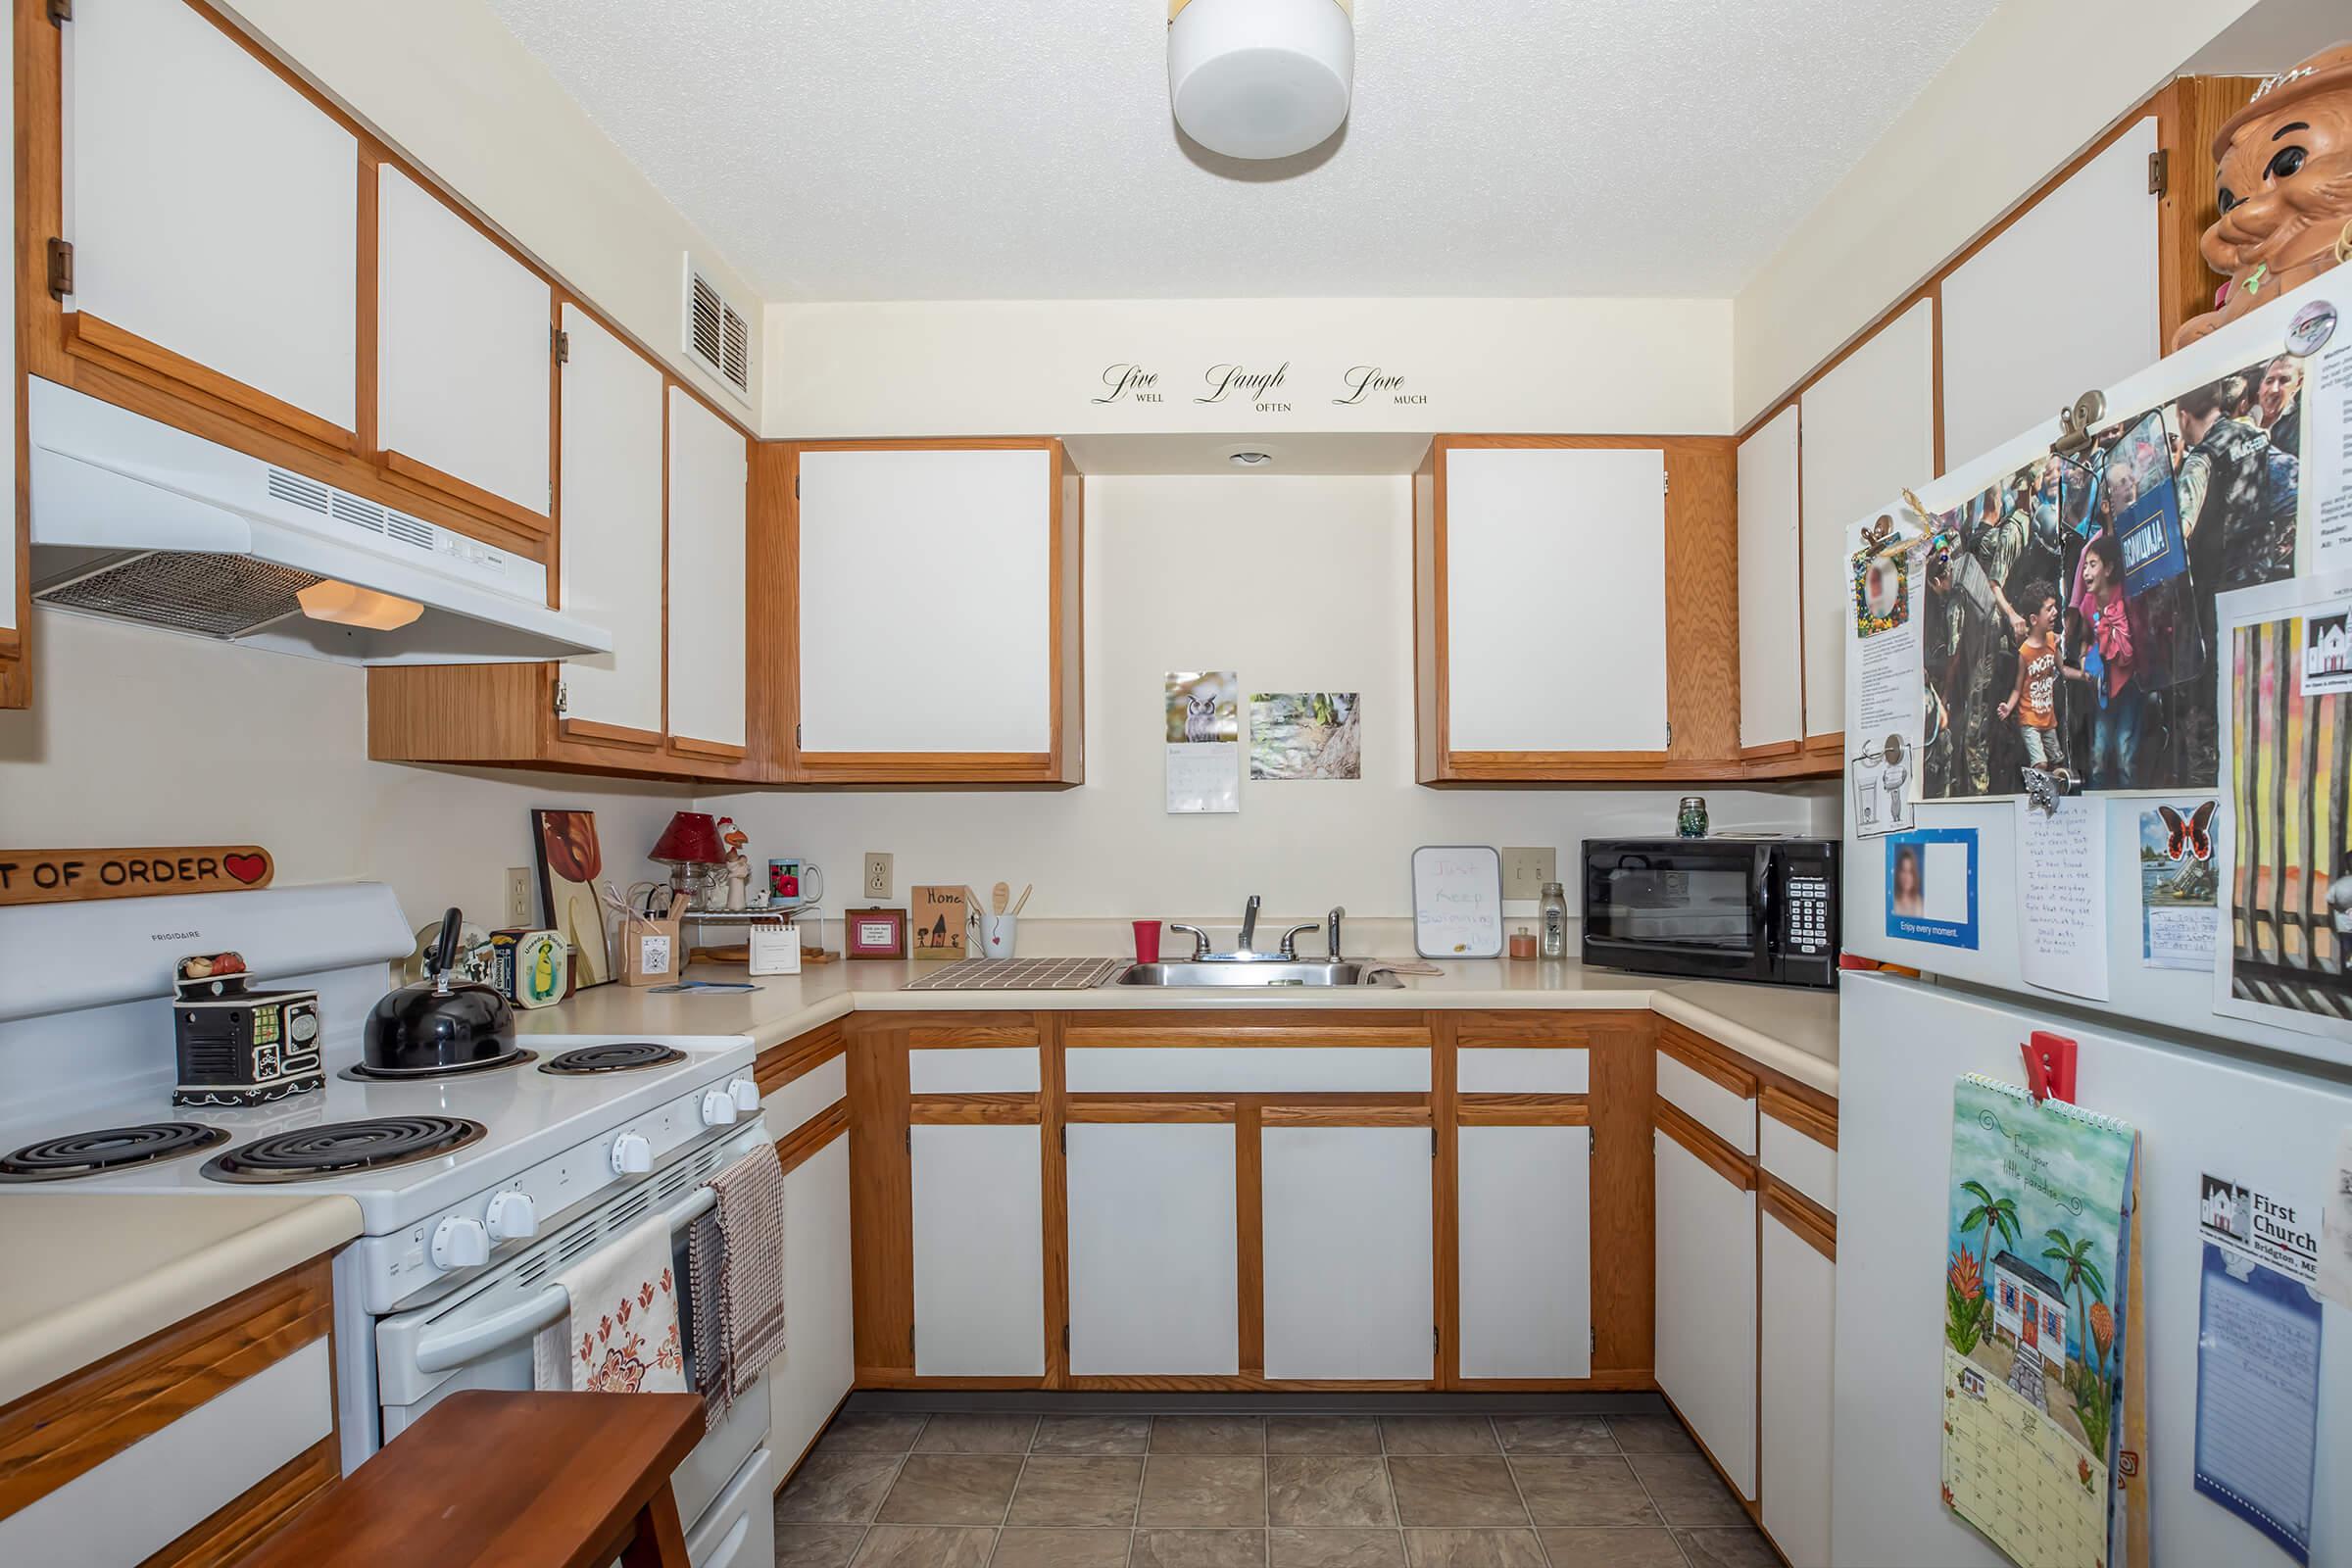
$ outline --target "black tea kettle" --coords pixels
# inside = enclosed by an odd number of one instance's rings
[[[368,1076],[431,1076],[495,1065],[516,1054],[514,1020],[510,1001],[493,986],[458,979],[456,967],[463,927],[462,910],[452,907],[445,913],[426,978],[401,987],[380,998],[367,1018],[363,1067]]]

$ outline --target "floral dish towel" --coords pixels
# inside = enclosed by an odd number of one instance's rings
[[[567,1315],[534,1340],[534,1388],[545,1391],[622,1393],[686,1393],[688,1389],[681,1339],[679,1298],[667,1223],[659,1215],[647,1218],[616,1241],[597,1250],[554,1278],[571,1300]]]

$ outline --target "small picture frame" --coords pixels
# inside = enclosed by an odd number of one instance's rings
[[[844,911],[844,953],[847,959],[904,959],[907,953],[907,917],[906,909],[890,907],[850,908]]]

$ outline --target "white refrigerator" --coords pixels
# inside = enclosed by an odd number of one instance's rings
[[[1856,835],[1857,809],[1886,810],[1882,792],[1865,800],[1850,771],[1844,790],[1842,939],[1847,954],[1921,969],[1927,978],[1846,972],[1841,985],[1832,1562],[1856,1568],[1972,1568],[2010,1560],[1947,1507],[1941,1497],[1947,1226],[1952,1210],[1955,1086],[1964,1073],[2022,1084],[2021,1046],[2038,1029],[2078,1042],[2076,1102],[2137,1129],[2140,1284],[2131,1310],[2142,1326],[2150,1559],[2161,1568],[2293,1564],[2294,1555],[2196,1485],[2201,1291],[2207,1266],[2200,1220],[2212,1177],[2291,1199],[2316,1227],[2352,1116],[2352,1038],[2216,1014],[2212,972],[2142,966],[2141,813],[2189,790],[2110,794],[2104,875],[2108,1001],[2089,1001],[2028,985],[2020,959],[2014,798],[1914,804],[1917,830],[1974,830],[1979,855],[1970,939],[1962,946],[1890,934],[1887,838]],[[2329,1302],[2319,1307],[2318,1423],[2308,1561],[2352,1568],[2352,1312]],[[2330,274],[2105,392],[2110,419],[2152,407],[2278,348],[2283,321],[2315,297],[2341,295],[2352,333],[2352,269]],[[1953,508],[2041,455],[2061,432],[2056,418],[1917,489],[1931,512]],[[1846,627],[1846,734],[1864,736],[1858,627]],[[2301,494],[2300,561],[2313,561],[2315,474]],[[1811,588],[1861,601],[1842,559],[1838,579]],[[2223,883],[2217,941],[2231,943],[2229,884]],[[1895,496],[1884,510],[1907,529],[1920,521]],[[2280,1434],[2237,1432],[2231,1442],[2268,1442]]]

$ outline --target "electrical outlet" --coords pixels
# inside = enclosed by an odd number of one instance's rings
[[[864,897],[877,900],[890,898],[893,881],[893,856],[888,853],[867,852],[863,858],[863,871],[862,892]]]
[[[535,892],[531,870],[527,867],[509,867],[505,874],[505,895],[504,925],[509,928],[530,927],[534,922]]]
[[[1502,849],[1503,885],[1502,895],[1505,900],[1535,902],[1541,898],[1543,884],[1557,880],[1557,851],[1553,848],[1517,847]]]

